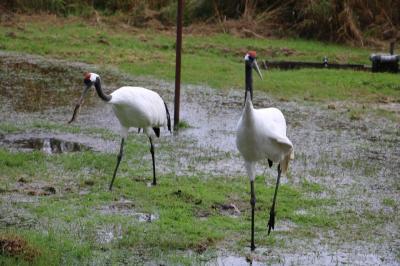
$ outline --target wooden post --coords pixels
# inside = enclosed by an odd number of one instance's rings
[[[393,40],[390,44],[390,50],[389,52],[392,56],[394,53],[394,49],[395,43]]]
[[[181,59],[182,37],[182,31],[183,9],[183,1],[185,0],[178,0],[177,13],[177,18],[176,47],[176,59],[175,82],[175,91],[174,114],[174,130],[178,130],[179,119],[180,103],[180,94],[181,72]]]

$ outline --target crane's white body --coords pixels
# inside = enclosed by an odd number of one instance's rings
[[[268,225],[268,235],[275,225],[275,218],[276,214],[275,210],[276,200],[281,174],[287,172],[289,161],[293,151],[293,145],[286,135],[286,121],[281,111],[276,108],[254,109],[252,102],[253,91],[252,68],[257,71],[262,79],[256,60],[256,51],[249,51],[245,57],[245,106],[237,125],[236,140],[236,145],[245,160],[245,165],[250,181],[251,197],[250,201],[251,207],[251,251],[255,250],[254,237],[254,230],[255,226],[254,221],[256,199],[254,186],[255,180],[255,168],[256,162],[263,159],[268,159],[269,166],[272,166],[272,162],[278,163],[278,174]]]
[[[140,87],[124,86],[111,93],[112,98],[109,102],[112,106],[113,110],[121,125],[121,136],[126,139],[129,127],[143,128],[146,135],[150,135],[153,127],[166,127],[168,122],[167,118],[166,109],[163,99],[156,92]]]
[[[245,166],[250,180],[254,181],[255,175],[255,163],[260,160],[264,159],[268,159],[276,163],[281,164],[282,172],[285,173],[288,167],[289,160],[293,151],[293,145],[286,135],[286,121],[281,111],[276,108],[254,109],[249,96],[246,101],[244,109],[238,123],[237,128],[236,144],[245,161]]]
[[[151,133],[154,132],[158,138],[160,135],[160,127],[167,127],[171,132],[170,117],[167,106],[160,96],[156,92],[140,87],[125,86],[120,88],[108,95],[104,93],[101,87],[101,83],[100,76],[95,73],[84,72],[84,83],[86,87],[82,93],[79,101],[75,107],[73,115],[71,119],[68,123],[72,123],[75,119],[85,96],[89,89],[94,86],[99,97],[105,102],[111,105],[115,115],[119,121],[121,126],[121,138],[120,150],[117,158],[117,162],[109,189],[111,190],[121,160],[123,156],[123,149],[125,140],[128,135],[128,131],[130,127],[142,128],[149,139],[150,143],[150,151],[152,156],[153,170],[153,185],[156,185],[155,159],[154,150]]]

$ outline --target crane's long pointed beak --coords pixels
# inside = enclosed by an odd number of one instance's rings
[[[256,60],[254,60],[253,67],[254,68],[261,79],[262,81],[263,79],[263,78],[258,65]]]
[[[80,103],[77,103],[74,109],[74,111],[72,117],[68,122],[68,124],[72,123],[76,118],[78,113],[80,109]]]
[[[68,124],[72,123],[76,118],[79,112],[81,105],[83,104],[84,98],[90,88],[90,86],[86,86],[84,89],[80,98],[74,109],[72,117],[68,122]]]

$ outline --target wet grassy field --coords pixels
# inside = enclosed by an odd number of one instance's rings
[[[298,40],[274,40],[238,39],[226,35],[206,36],[187,35],[184,44],[182,118],[187,126],[173,135],[164,130],[156,143],[156,160],[159,185],[151,188],[151,159],[146,137],[132,130],[127,141],[125,153],[112,193],[107,190],[115,163],[119,144],[118,123],[111,111],[94,93],[87,99],[76,124],[67,124],[82,87],[82,72],[88,70],[101,74],[106,92],[127,84],[142,86],[158,91],[173,110],[174,35],[170,32],[153,32],[121,27],[90,25],[78,19],[52,20],[52,27],[36,18],[24,18],[0,27],[0,96],[0,226],[1,264],[36,265],[172,264],[245,265],[253,260],[253,265],[272,264],[299,265],[326,264],[391,265],[400,263],[399,225],[400,113],[400,75],[323,70],[277,71],[264,72],[265,80],[255,82],[255,107],[278,106],[285,115],[288,123],[288,136],[295,145],[295,159],[279,190],[276,229],[267,237],[267,219],[273,193],[276,170],[268,170],[266,161],[258,165],[256,183],[256,253],[249,250],[250,226],[249,182],[234,143],[235,127],[240,114],[243,100],[243,56],[247,49],[257,49],[260,58],[318,60],[326,55],[341,62],[367,63],[370,51]]]

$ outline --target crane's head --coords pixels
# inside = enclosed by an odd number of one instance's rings
[[[261,79],[263,79],[262,75],[258,66],[256,58],[256,52],[254,51],[249,51],[245,56],[244,58],[246,66],[250,67],[250,68],[255,70]]]
[[[99,75],[94,73],[84,72],[84,83],[86,87],[83,92],[86,93],[89,88],[93,85],[100,82],[100,77]],[[83,95],[84,97],[84,94]]]
[[[83,80],[85,85],[82,93],[80,98],[77,103],[74,110],[73,115],[71,119],[68,123],[72,123],[76,118],[82,104],[83,104],[84,100],[84,98],[91,87],[92,85],[96,85],[95,86],[100,84],[100,77],[99,75],[94,73],[84,72],[84,80]]]

